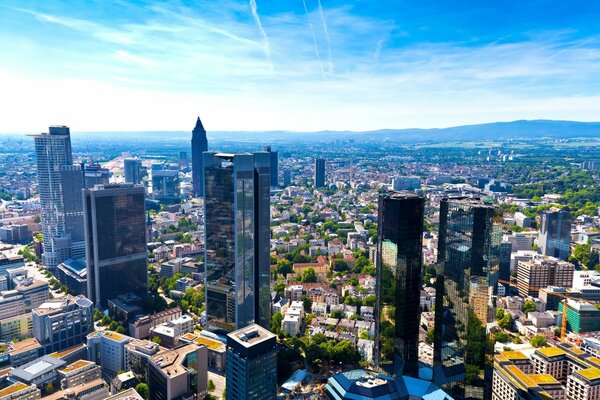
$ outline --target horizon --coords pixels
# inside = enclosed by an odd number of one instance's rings
[[[55,121],[64,121],[81,132],[104,131],[188,131],[188,116],[199,114],[210,131],[369,131],[385,129],[428,129],[504,121],[548,119],[593,122],[600,113],[600,38],[597,27],[600,5],[580,0],[566,5],[546,0],[526,4],[513,0],[497,4],[438,2],[427,4],[408,0],[398,4],[358,1],[347,5],[337,0],[313,0],[274,2],[256,1],[193,2],[183,6],[167,2],[125,1],[77,4],[67,1],[36,3],[8,0],[0,8],[0,45],[7,50],[0,55],[0,78],[4,85],[0,105],[5,112],[0,125],[1,132],[35,132]]]

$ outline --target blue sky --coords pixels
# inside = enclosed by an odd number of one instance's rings
[[[49,124],[68,124],[75,130],[190,130],[199,114],[208,130],[365,130],[385,128],[437,127],[515,119],[569,119],[587,121],[600,121],[600,1],[423,1],[381,0],[345,2],[329,0],[176,1],[158,2],[113,0],[45,1],[2,0],[0,8],[0,132],[43,131]]]

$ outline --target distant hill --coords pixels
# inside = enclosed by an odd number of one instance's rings
[[[510,122],[499,122],[434,129],[386,129],[370,131],[328,131],[306,132],[284,131],[212,131],[208,130],[207,134],[209,141],[233,141],[255,143],[288,142],[298,141],[305,142],[311,142],[354,139],[362,141],[425,142],[465,141],[516,139],[516,138],[531,139],[547,137],[551,138],[600,137],[600,122],[588,122],[545,120],[519,120]],[[73,138],[78,141],[99,140],[117,140],[121,142],[132,141],[157,141],[178,143],[191,140],[191,127],[189,131],[154,131],[132,132],[82,132],[72,131]]]

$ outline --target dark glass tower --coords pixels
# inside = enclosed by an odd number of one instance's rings
[[[132,293],[143,298],[147,295],[147,281],[146,222],[144,198],[145,192],[143,185],[120,185],[100,186],[84,190],[84,221],[86,236],[86,254],[88,285],[88,297],[98,306],[106,306],[107,301],[125,293]]]
[[[325,159],[320,158],[316,158],[315,161],[314,173],[315,173],[314,177],[315,187],[321,187],[325,186],[325,176],[326,172],[325,165]]]
[[[270,176],[269,170],[270,158],[268,152],[259,152],[252,154],[221,154],[204,152],[204,193],[206,290],[206,309],[209,326],[212,330],[231,331],[242,328],[252,323],[268,328],[270,320]]]
[[[203,152],[208,151],[208,146],[206,132],[199,117],[198,118],[195,127],[192,132],[192,138],[191,142],[192,152],[192,172],[193,194],[194,197],[200,197],[204,195],[203,180]]]
[[[436,282],[437,289],[435,312],[434,355],[434,380],[448,391],[450,395],[456,399],[491,399],[491,376],[493,348],[489,342],[486,330],[486,324],[492,321],[495,314],[494,293],[496,289],[499,269],[502,215],[497,208],[480,203],[478,199],[464,198],[446,198],[441,201],[438,250],[438,274]]]
[[[268,152],[270,156],[270,175],[271,173],[270,184],[271,186],[275,187],[279,186],[279,177],[278,162],[279,160],[277,151],[272,151],[271,146],[265,146],[264,151]]]
[[[129,158],[124,160],[124,178],[126,183],[140,184],[142,180],[142,163],[140,159],[135,159]]]
[[[567,210],[550,210],[542,215],[542,221],[539,236],[539,245],[541,253],[545,255],[555,257],[566,261],[570,253],[571,230],[572,220],[572,216]]]
[[[377,335],[375,358],[376,368],[384,370],[387,374],[418,376],[418,345],[419,339],[421,276],[422,262],[422,243],[424,208],[424,197],[406,192],[395,192],[380,195],[378,211],[378,238],[377,277],[376,329]]]

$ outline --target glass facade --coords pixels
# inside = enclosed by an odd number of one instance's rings
[[[270,320],[270,261],[269,257],[270,237],[270,192],[269,154],[265,152],[250,154],[219,154],[206,152],[204,156],[204,185],[205,227],[206,307],[209,326],[215,330],[230,331],[241,328],[255,322],[267,327]]]
[[[449,198],[441,200],[439,230],[437,292],[435,310],[434,354],[434,380],[441,385],[456,399],[472,398],[476,399],[491,398],[491,366],[493,350],[487,336],[486,324],[493,321],[495,313],[494,294],[496,290],[499,270],[502,214],[494,207],[482,204],[477,199],[463,198]]]
[[[106,305],[108,300],[126,293],[131,293],[144,298],[147,294],[147,277],[144,188],[140,186],[111,186],[88,189],[84,191],[85,207],[85,223],[87,235],[86,244],[86,257],[88,268],[88,294],[97,304]]]
[[[570,253],[570,248],[572,217],[569,212],[562,210],[557,210],[544,213],[542,216],[542,221],[539,238],[540,247],[542,254],[558,258],[566,261]]]
[[[389,374],[418,376],[418,351],[420,315],[420,303],[422,256],[422,244],[424,205],[424,197],[401,192],[381,195],[379,199],[377,277],[376,329],[378,340],[376,344],[375,359],[376,367]]]
[[[325,186],[325,176],[326,172],[325,168],[325,160],[320,158],[316,158],[318,159],[315,159],[315,165],[314,170],[315,168],[314,183],[315,187],[321,187]]]
[[[204,129],[199,117],[198,118],[195,127],[192,132],[191,149],[192,147],[192,175],[193,193],[194,197],[198,197],[203,196],[204,192],[203,185],[203,172],[204,168],[203,159],[203,152],[208,151],[208,146],[206,132]]]

